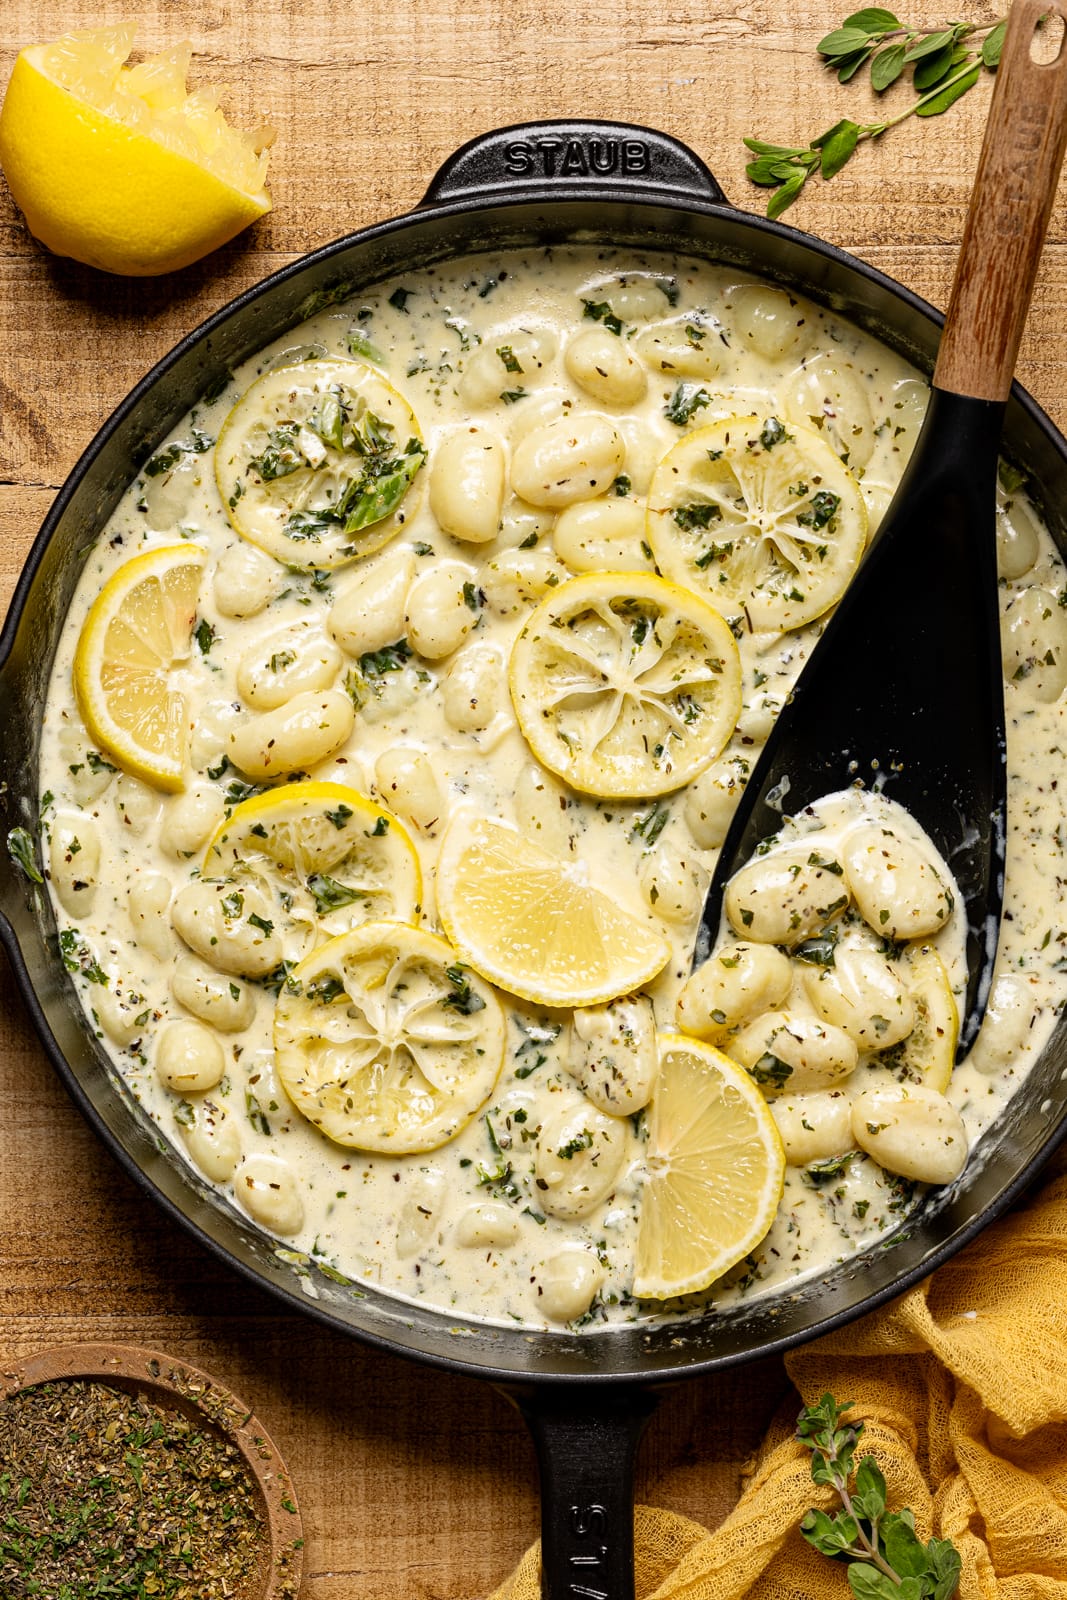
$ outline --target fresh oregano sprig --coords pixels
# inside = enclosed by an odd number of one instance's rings
[[[844,1420],[853,1402],[839,1403],[827,1392],[816,1405],[802,1409],[798,1419],[797,1438],[812,1451],[811,1471],[814,1483],[832,1486],[843,1504],[836,1514],[810,1509],[800,1524],[802,1534],[815,1549],[832,1558],[848,1560],[847,1580],[857,1600],[951,1600],[958,1586],[962,1560],[951,1541],[932,1538],[925,1546],[916,1535],[912,1511],[887,1512],[885,1480],[872,1456],[866,1456],[855,1467],[853,1457],[864,1423]]]
[[[988,25],[958,21],[939,28],[911,28],[886,9],[867,7],[847,17],[840,27],[825,35],[816,47],[828,68],[844,84],[869,65],[871,86],[881,95],[910,69],[916,99],[895,116],[863,124],[844,118],[804,147],[785,147],[748,136],[743,142],[757,157],[746,169],[750,181],[775,191],[767,205],[767,216],[778,217],[796,200],[808,179],[818,170],[824,179],[832,178],[846,164],[861,143],[878,137],[912,116],[929,117],[942,114],[976,83],[984,70],[995,72],[1001,53],[1007,19]]]

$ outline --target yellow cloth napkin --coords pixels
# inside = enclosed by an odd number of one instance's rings
[[[1029,1202],[996,1224],[928,1280],[878,1312],[785,1357],[788,1371],[806,1404],[828,1392],[855,1403],[851,1417],[866,1424],[856,1458],[873,1453],[886,1477],[890,1509],[912,1508],[920,1536],[951,1538],[962,1556],[961,1600],[1067,1600],[1067,1161],[1061,1158]],[[851,1600],[844,1569],[813,1551],[796,1530],[809,1505],[837,1509],[836,1497],[812,1483],[809,1452],[791,1436],[796,1407],[772,1425],[732,1512],[713,1533],[676,1513],[639,1505],[635,1513],[637,1600]],[[540,1559],[536,1544],[491,1600],[539,1600]]]

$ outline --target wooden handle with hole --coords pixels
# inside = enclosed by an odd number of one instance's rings
[[[959,395],[999,402],[1008,396],[1067,140],[1067,29],[1056,26],[1055,17],[1067,24],[1067,0],[1014,0],[1008,23],[934,375],[934,386]],[[1041,18],[1061,36],[1057,58],[1045,64],[1034,59],[1032,49],[1043,42],[1036,26]]]

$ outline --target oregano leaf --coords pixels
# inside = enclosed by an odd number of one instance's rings
[[[950,1600],[957,1588],[961,1570],[961,1557],[950,1541],[931,1538],[926,1547],[929,1575],[935,1579],[931,1600]]]
[[[812,145],[821,151],[820,165],[823,178],[830,179],[843,167],[855,150],[862,130],[855,122],[845,119],[814,140]]]
[[[870,7],[862,9],[846,18],[842,26],[846,28],[856,27],[870,34],[881,34],[901,27],[899,20],[890,12],[882,8]]]
[[[900,76],[904,69],[905,44],[899,42],[885,46],[877,52],[871,63],[871,83],[876,92],[882,92],[891,86]]]
[[[935,87],[952,69],[955,59],[955,47],[950,44],[940,51],[925,57],[916,64],[913,76],[914,86],[922,94]]]
[[[902,1515],[890,1513],[884,1517],[880,1529],[880,1542],[884,1550],[886,1560],[901,1577],[917,1577],[926,1572],[928,1563],[926,1550],[907,1520]]]
[[[820,1510],[812,1509],[807,1512],[800,1525],[800,1529],[805,1539],[821,1553],[833,1557],[850,1550],[858,1536],[858,1524],[843,1511],[832,1517]]]
[[[905,60],[908,64],[913,62],[953,44],[955,40],[954,30],[950,29],[929,34],[921,38],[906,51]]]
[[[856,1474],[855,1487],[852,1497],[856,1512],[868,1521],[874,1522],[882,1517],[886,1506],[886,1486],[884,1478],[873,1456],[867,1456],[860,1461]]]
[[[838,62],[836,71],[840,82],[845,83],[849,81],[871,57],[875,47],[872,45],[852,56]]]
[[[835,58],[849,56],[858,50],[862,50],[870,44],[867,30],[848,26],[830,32],[822,38],[816,47],[819,53],[828,58]]]
[[[924,118],[942,114],[976,83],[981,73],[981,64],[976,64],[972,70],[947,87],[939,94],[925,104],[916,107],[916,115]]]
[[[1002,51],[1005,33],[1006,25],[1006,19],[996,25],[983,41],[981,48],[981,58],[984,65],[991,69],[995,69],[999,63]]]
[[[804,154],[803,150],[799,148],[784,147],[764,142],[752,137],[745,137],[743,142],[747,148],[757,154],[786,158]]]
[[[808,175],[807,168],[795,172],[790,178],[786,180],[769,201],[766,211],[768,218],[775,219],[782,215],[794,201],[806,182]]]
[[[848,1567],[847,1578],[851,1589],[857,1600],[899,1600],[900,1593],[899,1589],[888,1576],[873,1566],[863,1562],[854,1562]]]

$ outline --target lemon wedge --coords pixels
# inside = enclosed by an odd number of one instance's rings
[[[521,998],[553,1007],[586,1007],[639,989],[660,971],[670,957],[670,945],[657,929],[624,910],[589,881],[586,864],[561,861],[501,821],[468,817],[461,813],[449,826],[442,843],[436,874],[437,907],[446,932],[465,963],[502,989]]]
[[[503,1063],[506,1033],[503,1011],[492,989],[461,967],[451,946],[425,930],[377,921],[326,942],[299,964],[279,996],[275,1012],[274,1035],[278,1076],[297,1110],[335,1143],[359,1149],[400,1155],[432,1150],[451,1140],[490,1097]]]
[[[189,543],[150,550],[126,562],[108,581],[93,604],[80,633],[73,662],[73,678],[77,700],[85,725],[96,744],[124,770],[165,791],[183,789],[188,725],[187,699],[174,680],[175,671],[188,657],[206,555],[201,547]]]
[[[217,484],[236,532],[288,565],[308,570],[337,567],[379,549],[406,523],[409,508],[402,504],[426,457],[418,422],[404,398],[375,370],[354,360],[316,360],[276,369],[259,378],[234,406],[218,438],[215,455]]]
[[[912,1032],[899,1043],[874,1058],[875,1067],[888,1068],[895,1079],[903,1083],[918,1083],[943,1094],[947,1090],[954,1067],[959,1028],[958,1010],[947,971],[935,947],[925,941],[906,945],[900,961],[901,977],[914,1004],[916,1021]]]
[[[785,1157],[777,1129],[766,1102],[750,1076],[714,1047],[681,1034],[659,1037],[660,1069],[651,1100],[646,1178],[638,1226],[633,1293],[640,1299],[665,1299],[705,1289],[760,1244],[774,1221],[783,1194]]]
[[[522,734],[541,763],[582,792],[604,797],[651,798],[681,787],[711,763],[729,740],[741,711],[741,670],[736,643],[722,615],[695,594],[648,572],[586,574],[553,588],[528,619],[512,649],[509,673],[511,695]]]
[[[413,921],[421,909],[422,887],[418,857],[410,837],[400,820],[345,784],[308,781],[281,786],[241,802],[220,827],[206,848],[202,871],[205,878],[260,878],[285,901],[290,914],[306,921],[316,934],[334,935],[366,921]]]
[[[191,47],[185,43],[131,68],[125,65],[134,43],[134,26],[72,32],[53,44],[28,47],[16,60],[0,116],[0,166],[34,236],[54,252],[120,275],[154,275],[180,269],[219,246],[271,209],[264,185],[271,129],[246,134],[231,128],[217,106],[218,91],[206,88],[186,93]]]
[[[754,630],[793,630],[819,617],[839,600],[861,559],[867,536],[867,511],[858,483],[825,441],[812,429],[792,423],[788,431],[778,418],[730,417],[683,436],[654,471],[648,498],[646,534],[660,571],[729,612],[743,613]]]

